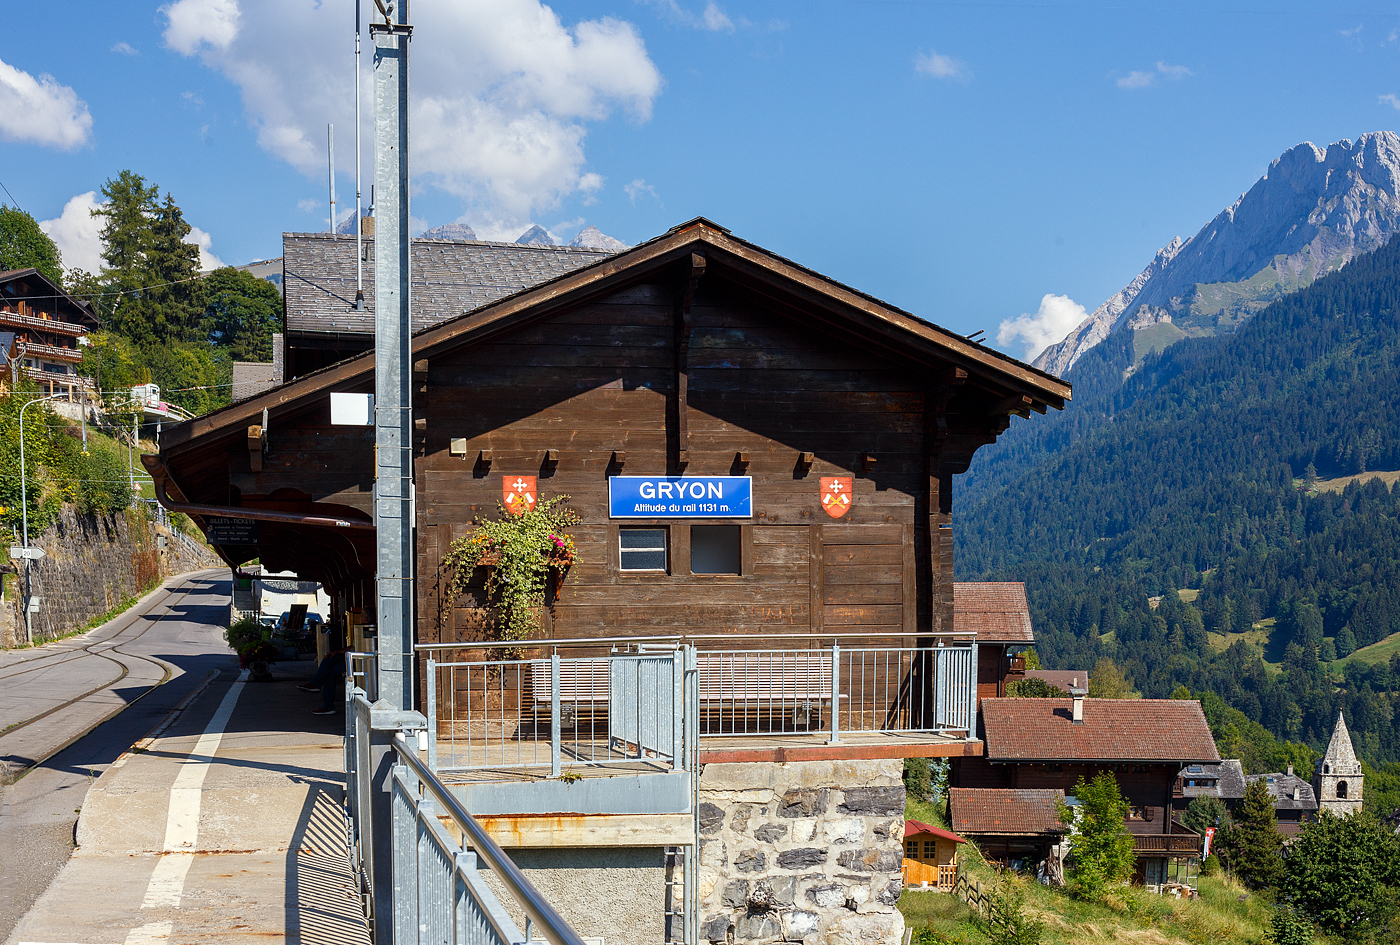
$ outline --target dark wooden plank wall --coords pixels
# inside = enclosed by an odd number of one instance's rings
[[[1170,833],[1168,816],[1170,809],[1171,787],[1181,767],[1145,764],[1095,765],[1066,763],[1061,765],[1027,764],[993,764],[982,758],[960,758],[955,760],[953,786],[973,788],[1026,789],[1060,789],[1072,795],[1075,783],[1081,777],[1088,781],[1105,769],[1113,773],[1123,794],[1131,806],[1141,808],[1149,819],[1127,820],[1126,829],[1135,835]]]
[[[426,419],[425,449],[417,464],[419,637],[427,642],[483,639],[479,593],[442,601],[438,561],[452,539],[466,536],[474,516],[496,517],[503,475],[538,475],[541,499],[566,492],[585,522],[572,530],[579,554],[543,629],[550,635],[573,637],[660,634],[681,630],[755,636],[813,630],[855,634],[927,628],[932,608],[926,532],[928,486],[921,377],[805,328],[704,281],[694,303],[689,363],[689,475],[731,475],[736,451],[749,452],[756,515],[743,531],[751,567],[738,576],[688,574],[688,523],[671,521],[671,575],[618,573],[617,524],[607,517],[607,479],[612,450],[626,451],[625,475],[659,475],[668,472],[668,409],[674,396],[674,305],[671,286],[640,285],[430,363],[426,392],[418,394],[417,415]],[[851,475],[857,501],[844,518],[832,521],[819,507],[819,478],[824,475]],[[544,450],[561,451],[556,469],[541,467]],[[466,457],[450,456],[449,441],[466,438]],[[798,468],[800,450],[817,454],[810,471]],[[477,463],[481,450],[493,451],[489,473]],[[878,458],[872,471],[862,471],[866,452]]]

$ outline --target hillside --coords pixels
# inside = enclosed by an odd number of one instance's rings
[[[1160,352],[1148,353],[1126,381],[1118,382],[1134,357],[1129,331],[1111,337],[1077,364],[1076,400],[1091,406],[1047,423],[1024,423],[961,483],[956,510],[959,578],[1026,580],[1044,661],[1055,668],[1089,668],[1102,656],[1116,657],[1145,696],[1166,696],[1178,685],[1215,692],[1276,735],[1320,745],[1339,709],[1345,710],[1360,752],[1374,763],[1400,758],[1394,714],[1400,659],[1330,665],[1326,662],[1400,632],[1400,493],[1383,477],[1355,479],[1336,492],[1327,483],[1372,470],[1400,470],[1400,428],[1393,415],[1400,398],[1400,240],[1268,306],[1233,334],[1183,340]],[[1185,587],[1200,590],[1188,607],[1175,592]]]

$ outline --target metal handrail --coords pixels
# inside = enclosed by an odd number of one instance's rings
[[[787,639],[806,640],[818,639],[838,642],[842,640],[950,638],[972,642],[976,636],[976,631],[924,631],[920,632],[879,632],[838,634],[828,632],[766,633],[754,639],[732,634],[694,634],[530,640],[471,641],[451,643],[416,643],[414,649],[418,652],[473,649],[509,649],[555,647],[589,647],[636,644],[673,643],[677,645],[686,640],[720,640],[740,643]]]
[[[537,924],[548,940],[556,945],[584,945],[583,939],[575,932],[487,832],[481,826],[460,801],[417,756],[416,748],[410,748],[401,734],[393,740],[398,760],[413,773],[421,786],[456,823],[474,852],[484,860],[533,923]]]

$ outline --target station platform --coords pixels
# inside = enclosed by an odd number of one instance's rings
[[[244,673],[225,671],[210,679],[151,736],[140,741],[102,773],[89,790],[79,816],[76,852],[10,936],[9,943],[112,945],[283,941],[311,945],[368,945],[368,937],[348,850],[343,804],[343,715],[314,716],[320,697],[295,688],[311,676],[311,662],[275,664],[273,683],[251,683]]]

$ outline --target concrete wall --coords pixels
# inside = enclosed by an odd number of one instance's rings
[[[802,942],[806,945],[896,944],[902,941],[905,922],[895,906],[900,894],[905,792],[901,778],[902,762],[898,760],[705,765],[700,781],[700,941],[742,943]]]
[[[665,857],[661,847],[595,848],[514,849],[507,852],[535,886],[583,938],[601,937],[607,945],[661,945],[665,940]],[[482,875],[523,932],[525,927],[524,916],[492,873],[484,870]]]
[[[153,525],[141,510],[104,516],[80,516],[70,507],[64,507],[55,523],[30,543],[45,550],[47,556],[31,565],[32,596],[41,598],[40,610],[31,617],[35,641],[65,634],[104,614],[125,599],[149,588],[151,580],[222,564],[211,551],[201,545],[196,552],[164,528]],[[14,562],[21,569],[0,609],[0,646],[14,646],[24,641],[24,618],[21,609],[23,562]]]

